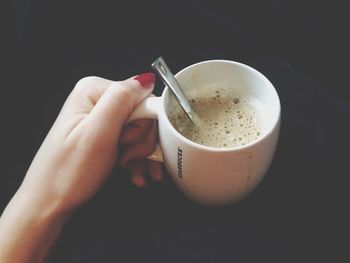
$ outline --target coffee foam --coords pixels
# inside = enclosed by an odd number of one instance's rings
[[[261,123],[259,114],[253,105],[250,104],[246,98],[231,88],[221,84],[222,85],[210,85],[201,88],[199,93],[189,96],[191,105],[201,120],[200,124],[196,126],[188,119],[184,112],[175,101],[172,101],[168,115],[170,121],[177,131],[187,138],[197,143],[208,146],[220,148],[231,148],[245,145],[257,139],[261,133]]]

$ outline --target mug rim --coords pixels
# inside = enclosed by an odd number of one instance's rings
[[[244,145],[237,146],[224,148],[222,147],[214,147],[201,144],[195,142],[182,135],[181,133],[177,131],[170,121],[167,115],[165,105],[165,95],[169,92],[169,88],[166,85],[162,93],[162,112],[165,116],[166,125],[170,126],[170,128],[175,135],[187,143],[192,147],[207,151],[216,152],[231,152],[244,150],[254,146],[258,144],[264,140],[271,135],[274,130],[279,126],[281,115],[281,106],[279,97],[277,92],[274,86],[268,78],[256,69],[243,63],[235,61],[223,59],[214,59],[212,60],[206,60],[195,63],[188,66],[177,72],[174,76],[176,77],[183,72],[202,64],[215,63],[223,63],[234,64],[241,67],[245,68],[251,71],[260,76],[268,85],[266,85],[274,95],[276,102],[276,107],[277,115],[273,123],[268,130],[264,132],[261,136],[254,140]]]

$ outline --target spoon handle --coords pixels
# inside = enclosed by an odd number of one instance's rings
[[[185,95],[174,76],[171,72],[167,65],[162,57],[160,57],[152,63],[152,66],[157,73],[158,73],[162,80],[170,89],[174,94],[176,98],[180,105],[192,122],[194,122],[195,114],[192,109],[192,108]]]

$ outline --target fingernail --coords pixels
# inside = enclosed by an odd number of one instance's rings
[[[138,81],[143,87],[148,88],[152,86],[155,82],[155,74],[150,72],[146,72],[148,73],[144,73],[135,77],[134,79]]]

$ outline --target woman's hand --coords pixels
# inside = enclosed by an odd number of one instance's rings
[[[161,171],[161,164],[144,160],[153,150],[156,143],[156,122],[152,120],[139,120],[125,126],[130,114],[140,102],[152,92],[155,79],[154,73],[146,73],[124,81],[113,81],[96,77],[88,77],[80,80],[66,101],[58,117],[31,164],[22,184],[0,219],[0,262],[41,262],[60,230],[66,217],[78,206],[93,196],[106,179],[117,161],[130,172],[134,184],[141,187],[147,184],[144,175],[147,170],[153,179],[160,180],[162,176]]]
[[[159,163],[145,162],[145,157],[153,151],[156,141],[156,122],[152,120],[139,120],[126,127],[126,123],[131,113],[140,102],[152,92],[155,79],[154,74],[147,73],[124,81],[112,81],[96,77],[88,77],[80,80],[68,98],[50,132],[41,147],[29,169],[21,188],[29,193],[31,197],[35,194],[46,200],[51,199],[53,203],[57,203],[64,208],[75,207],[92,196],[106,179],[119,157],[122,166],[126,166],[130,171],[135,185],[142,187],[145,183],[144,175],[148,166],[153,177],[157,179],[161,179],[161,167]]]
[[[147,164],[153,177],[161,179],[161,167],[159,163],[150,163],[146,164],[145,157],[153,151],[156,143],[156,122],[152,120],[139,120],[126,127],[129,116],[134,109],[153,89],[155,78],[153,73],[146,73],[131,79],[116,82],[96,77],[88,77],[80,80],[68,98],[50,132],[41,147],[29,169],[21,188],[30,196],[34,194],[68,208],[78,205],[92,196],[106,179],[119,158],[122,166],[130,171],[135,185],[142,187],[145,183],[144,175]]]

